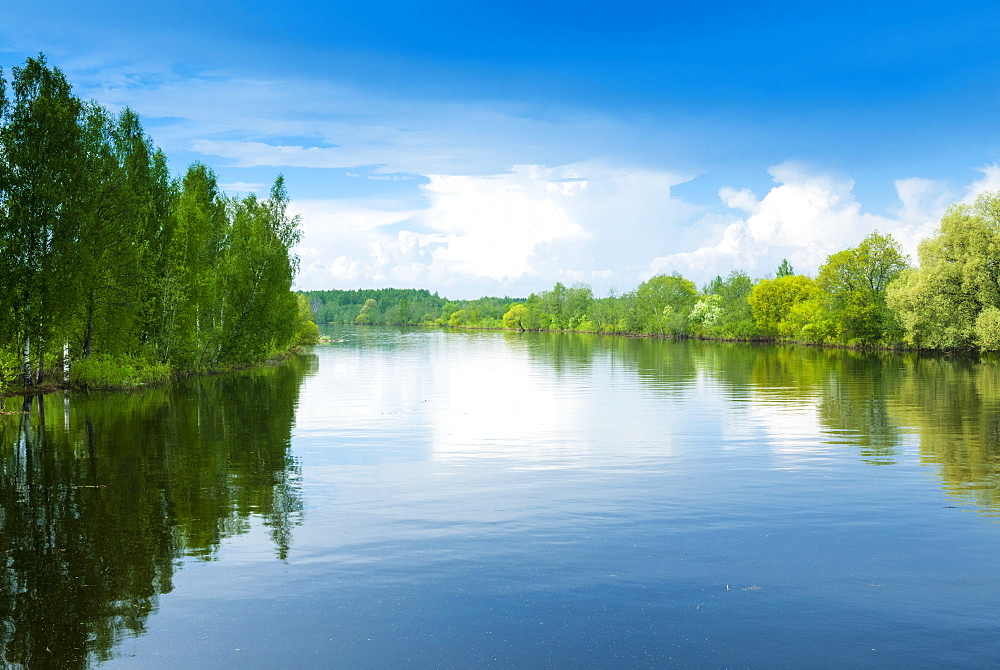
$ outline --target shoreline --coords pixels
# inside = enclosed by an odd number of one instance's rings
[[[711,342],[741,343],[755,345],[785,345],[874,352],[904,353],[958,358],[960,359],[978,357],[983,353],[973,348],[963,349],[943,349],[915,348],[902,345],[887,346],[842,344],[838,343],[799,341],[762,336],[749,339],[729,338],[716,338],[701,336],[684,336],[625,332],[614,333],[578,330],[526,329],[521,330],[501,327],[479,326],[454,326],[431,324],[377,324],[377,327],[422,328],[435,328],[451,330],[471,330],[518,333],[572,333],[593,335],[603,337],[646,338],[679,341],[687,340]],[[327,326],[371,327],[369,324],[336,323],[317,324]]]
[[[69,384],[61,381],[46,381],[27,387],[7,387],[0,390],[0,398],[27,397],[52,394],[59,391],[83,393],[100,392],[118,393],[127,392],[136,392],[148,389],[164,387],[193,377],[212,376],[230,374],[252,369],[277,366],[300,352],[305,345],[297,345],[284,353],[261,362],[226,368],[184,372],[173,372],[166,378],[160,381],[136,383],[117,386],[87,387],[75,386],[71,380]],[[62,374],[62,368],[50,368],[46,372]]]

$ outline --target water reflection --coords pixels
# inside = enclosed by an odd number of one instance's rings
[[[899,401],[895,409],[899,421],[912,426],[919,436],[921,462],[939,464],[945,490],[963,502],[972,502],[992,516],[1000,516],[1000,360],[985,357],[982,361],[955,360],[933,357],[914,357],[907,363],[909,372],[900,383],[898,391]]]
[[[853,446],[866,465],[891,465],[899,462],[909,442],[914,444],[924,465],[938,465],[945,492],[964,502],[975,503],[984,514],[1000,515],[1000,358],[974,359],[808,347],[608,337],[580,334],[507,333],[508,346],[527,351],[533,360],[551,366],[559,375],[609,363],[633,371],[640,382],[659,397],[690,395],[694,387],[709,378],[731,404],[730,415],[742,404],[775,453],[798,462],[834,452],[841,446]],[[730,429],[736,432],[754,430],[734,423],[729,417]],[[700,392],[699,399],[709,402],[708,394]]]
[[[268,528],[278,559],[286,555],[302,511],[297,467],[288,449],[301,380],[315,369],[315,358],[306,356],[279,366],[240,375],[203,378],[172,388],[128,394],[7,399],[0,425],[0,666],[76,668],[110,658],[121,637],[141,634],[161,595],[172,590],[172,577],[183,556],[211,561],[225,538],[246,531],[251,516],[260,517]]]

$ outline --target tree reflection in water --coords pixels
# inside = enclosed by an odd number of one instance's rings
[[[700,375],[721,385],[728,399],[815,408],[816,418],[826,433],[817,440],[855,447],[862,461],[871,465],[890,465],[899,462],[907,436],[915,435],[922,463],[938,466],[943,489],[951,496],[974,505],[986,516],[1000,516],[1000,356],[970,357],[855,350],[799,346],[614,337],[575,333],[511,333],[504,335],[512,346],[526,349],[534,359],[545,362],[560,371],[569,366],[586,367],[600,357],[633,369],[645,385],[664,397],[684,392]]]
[[[279,560],[285,558],[302,511],[297,467],[290,453],[291,433],[301,382],[317,366],[313,356],[298,356],[281,365],[240,374],[199,378],[170,388],[133,393],[51,396],[7,399],[0,422],[0,667],[82,668],[111,657],[120,638],[141,633],[161,594],[171,591],[173,574],[185,556],[211,561],[225,538],[247,531],[251,517],[259,517],[268,528]]]

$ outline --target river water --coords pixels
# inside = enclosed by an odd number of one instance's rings
[[[135,393],[6,400],[0,426],[0,667],[24,668],[644,668],[995,668],[1000,662],[1000,362],[806,348],[553,334],[339,327],[326,331],[342,342],[320,345],[280,366]]]

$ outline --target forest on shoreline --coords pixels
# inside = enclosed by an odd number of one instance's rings
[[[64,384],[64,364],[69,364],[71,385],[84,388],[117,387],[164,381],[174,376],[260,363],[316,337],[307,304],[290,289],[299,263],[291,250],[299,238],[298,219],[287,214],[288,197],[282,175],[276,178],[268,196],[229,197],[221,192],[213,170],[196,162],[180,177],[170,175],[166,157],[143,130],[138,115],[128,107],[116,113],[76,96],[64,74],[41,55],[11,69],[10,86],[0,69],[0,280],[5,288],[0,297],[0,385]]]
[[[653,276],[629,292],[596,298],[587,284],[563,285],[520,299],[486,297],[469,301],[452,301],[422,289],[385,289],[302,292],[317,323],[338,323],[437,326],[544,331],[578,331],[609,334],[752,341],[759,340],[861,347],[951,351],[1000,349],[1000,193],[986,193],[971,204],[955,204],[947,210],[935,235],[922,241],[918,249],[919,264],[913,265],[892,235],[873,232],[854,247],[830,255],[813,278],[796,272],[785,260],[771,277],[755,279],[740,269],[715,278],[700,288],[679,274]]]

